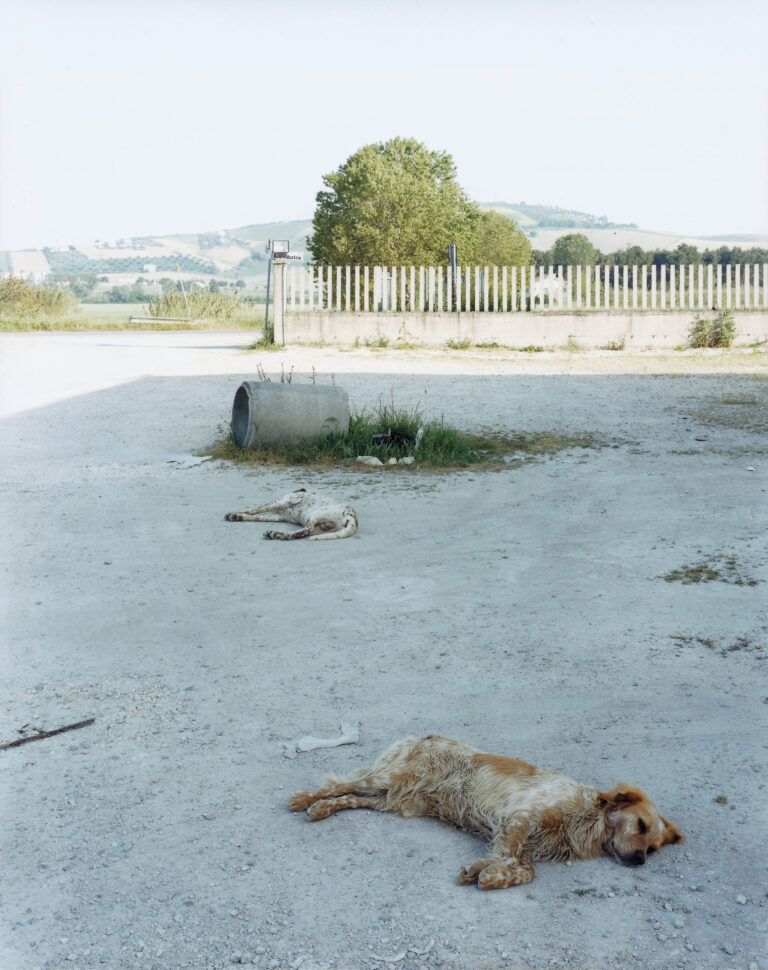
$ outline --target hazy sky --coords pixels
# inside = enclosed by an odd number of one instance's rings
[[[641,3],[591,0],[389,0],[381,2],[330,0],[0,0],[0,249],[111,239],[137,234],[214,230],[261,222],[311,217],[322,178],[363,144],[408,135],[454,155],[460,182],[475,200],[529,201],[574,208],[652,229],[704,234],[768,231],[768,76],[765,50],[768,4],[749,0],[645,0]]]

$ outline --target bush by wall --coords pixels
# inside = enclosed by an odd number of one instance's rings
[[[732,311],[726,310],[720,314],[712,321],[698,316],[690,327],[688,338],[688,345],[693,348],[718,347],[730,347],[736,336],[735,324]]]

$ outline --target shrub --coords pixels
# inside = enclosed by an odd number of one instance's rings
[[[720,347],[730,347],[736,336],[735,324],[732,311],[726,309],[713,320],[708,320],[702,317],[698,317],[693,321],[688,334],[688,347],[693,348]]]
[[[0,315],[14,319],[59,318],[75,311],[78,302],[71,293],[56,288],[37,285],[27,282],[18,277],[11,275],[0,279]]]
[[[717,347],[730,347],[734,340],[736,335],[735,323],[732,311],[729,310],[722,313],[712,321],[710,333],[710,346]]]
[[[149,301],[149,312],[152,317],[160,318],[167,317],[176,318],[190,315],[194,319],[209,319],[228,320],[244,308],[239,293],[212,293],[208,291],[188,293],[185,302],[184,293],[174,290],[169,290],[159,297]],[[189,315],[187,311],[187,303],[189,307]]]

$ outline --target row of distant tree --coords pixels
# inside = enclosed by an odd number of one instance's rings
[[[757,247],[747,248],[722,246],[713,250],[707,249],[702,252],[695,246],[682,243],[672,250],[665,249],[645,250],[639,246],[632,246],[620,251],[605,254],[595,247],[584,234],[574,233],[559,237],[548,251],[532,250],[534,265],[544,267],[597,265],[620,266],[646,265],[651,266],[718,265],[768,263],[768,249]]]
[[[162,277],[156,285],[143,277],[139,277],[134,284],[112,286],[108,289],[97,289],[98,285],[110,282],[107,277],[94,274],[50,274],[46,280],[46,285],[57,289],[69,291],[79,302],[129,304],[149,302],[152,298],[158,295],[157,288],[165,295],[182,290],[179,281],[168,277]],[[201,291],[201,286],[212,295],[228,290],[242,290],[247,285],[241,278],[234,282],[211,279],[202,284],[186,284],[197,291]]]

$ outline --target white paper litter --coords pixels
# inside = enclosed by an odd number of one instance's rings
[[[325,748],[357,743],[359,739],[359,725],[342,722],[341,727],[342,734],[339,738],[325,739],[318,738],[310,735],[299,738],[295,743],[295,750],[305,752],[320,748]]]

